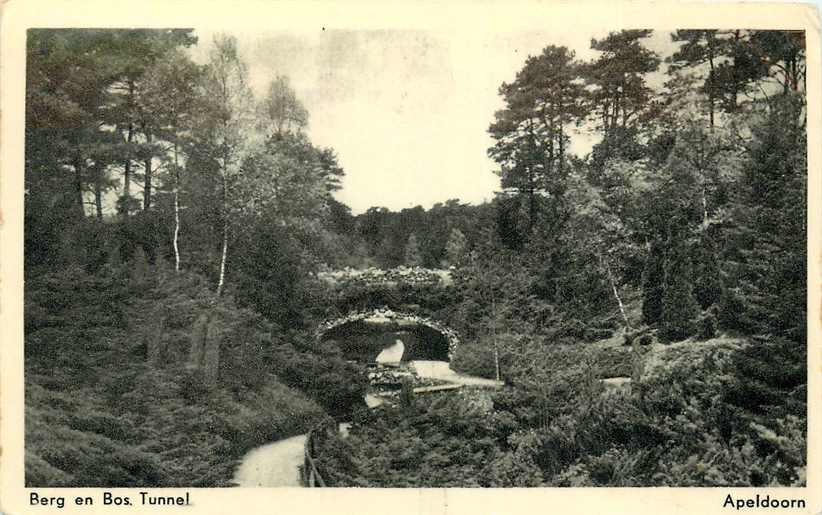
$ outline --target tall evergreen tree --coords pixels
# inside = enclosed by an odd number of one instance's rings
[[[694,280],[693,285],[694,294],[700,306],[704,310],[719,302],[722,292],[722,278],[719,263],[719,251],[715,243],[713,233],[704,230],[700,235],[694,250],[693,263]]]
[[[579,79],[579,65],[574,59],[574,53],[565,47],[547,46],[539,56],[529,57],[513,83],[504,83],[499,90],[506,103],[506,108],[497,112],[489,130],[496,143],[487,152],[501,167],[499,172],[503,188],[510,189],[525,197],[527,202],[528,232],[534,228],[541,203],[546,204],[550,211],[548,219],[556,221],[562,209],[562,201],[568,169],[566,151],[568,144],[568,126],[586,116],[583,85]],[[540,201],[545,196],[548,202]]]
[[[668,73],[673,73],[684,67],[696,67],[707,64],[708,69],[700,89],[708,98],[709,122],[712,128],[715,124],[715,107],[718,94],[717,89],[718,85],[715,75],[718,61],[724,53],[727,44],[726,40],[718,36],[718,30],[678,30],[671,34],[672,41],[682,43],[678,50],[667,60],[672,63]]]
[[[660,318],[660,335],[669,340],[681,340],[694,334],[696,329],[695,322],[699,312],[699,306],[692,289],[693,269],[688,249],[687,234],[682,226],[675,219],[670,226],[666,257],[664,267],[664,276],[662,298],[662,310]]]
[[[656,53],[643,46],[641,40],[651,35],[652,30],[625,30],[618,32],[613,32],[600,40],[592,39],[591,48],[599,52],[599,56],[585,67],[585,79],[592,89],[590,93],[591,108],[599,121],[602,132],[605,137],[618,128],[624,130],[639,122],[642,116],[648,109],[653,92],[647,84],[645,75],[658,69],[660,60]]]
[[[752,129],[753,140],[749,147],[732,218],[731,239],[735,248],[729,264],[735,272],[731,279],[739,285],[748,324],[759,332],[804,342],[806,333],[806,190],[807,170],[804,101],[797,96],[788,95],[778,101]]]
[[[663,282],[665,277],[664,268],[664,258],[665,254],[661,244],[652,244],[648,254],[642,276],[642,288],[643,292],[642,303],[642,308],[643,322],[649,325],[653,325],[659,322],[661,318],[663,309],[663,303],[662,303],[664,288]]]

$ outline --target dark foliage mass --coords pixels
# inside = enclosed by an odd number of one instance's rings
[[[324,417],[354,418],[349,437],[327,440],[317,461],[329,483],[338,486],[751,486],[804,484],[806,420],[806,133],[804,37],[792,31],[676,30],[672,55],[657,55],[644,44],[650,30],[624,30],[591,42],[596,58],[581,63],[568,48],[549,45],[498,90],[504,104],[488,126],[501,187],[495,199],[477,206],[455,200],[393,212],[378,206],[356,215],[334,197],[344,173],[331,149],[314,146],[305,132],[310,117],[285,77],[274,77],[264,98],[255,99],[234,38],[216,37],[205,65],[194,64],[185,49],[199,43],[188,30],[30,30],[26,81],[25,242],[26,483],[33,486],[226,486],[239,457],[258,445],[305,432]],[[457,331],[462,342],[452,360],[454,370],[505,382],[504,389],[417,398],[405,387],[398,406],[360,412],[368,378],[341,338],[316,338],[320,321],[383,306],[435,319]],[[416,281],[325,280],[323,272],[403,267]],[[571,154],[571,137],[583,130],[597,142],[586,156]],[[428,279],[424,268],[450,270],[449,280]],[[424,346],[428,335],[414,333],[414,341]]]

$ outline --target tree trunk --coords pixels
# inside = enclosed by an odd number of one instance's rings
[[[534,169],[534,153],[529,157],[528,170],[528,183],[529,205],[529,216],[528,229],[529,237],[532,232],[535,224],[536,208],[536,181]],[[533,131],[533,122],[529,118],[528,126],[530,141],[531,152],[535,153],[537,148],[536,141],[536,137]]]
[[[499,352],[497,343],[496,332],[497,317],[496,314],[495,299],[492,291],[492,339],[494,350],[495,374],[496,381],[500,381],[501,373],[500,374]]]
[[[627,108],[626,107],[623,102],[623,105],[621,105],[622,121],[622,127],[623,129],[627,128],[628,112]]]
[[[131,159],[127,158],[124,163],[124,175],[123,198],[122,213],[124,217],[128,217],[130,205],[131,163]],[[133,124],[129,123],[126,140],[129,148],[133,140]]]
[[[533,175],[533,169],[529,166],[529,184],[528,188],[529,200],[529,215],[528,230],[529,236],[533,231],[534,225],[535,225],[536,207],[536,196],[535,181]]]
[[[731,112],[736,112],[737,107],[738,97],[739,84],[736,80],[732,80],[731,85],[731,108]],[[741,38],[739,29],[734,32],[734,47],[737,47]],[[732,65],[735,69],[737,65],[735,56]]]
[[[179,190],[179,181],[178,154],[177,146],[175,142],[174,147],[174,189],[173,194],[175,222],[173,240],[173,245],[175,260],[175,271],[179,273],[180,267],[179,236],[180,228]]]
[[[98,166],[94,166],[94,198],[95,202],[96,216],[99,221],[103,221],[102,202],[102,198],[101,171]]]
[[[703,210],[703,228],[707,228],[709,224],[708,216],[707,201],[706,187],[703,185],[701,193],[701,198]]]
[[[124,163],[124,177],[123,194],[122,213],[125,218],[129,215],[130,204],[131,166],[131,160],[129,156]],[[127,152],[131,153],[131,143],[133,142],[134,130],[134,125],[130,120],[127,126],[126,141],[126,148]],[[128,109],[132,109],[135,91],[135,86],[133,80],[128,80],[128,87],[129,91],[128,96]]]
[[[710,85],[708,89],[709,103],[709,122],[711,131],[713,131],[715,123],[715,117],[714,113],[715,109],[714,89],[715,85],[714,81],[715,69],[713,54],[713,49],[709,45],[709,59],[710,71],[709,75]]]
[[[609,131],[609,106],[607,102],[602,106],[602,113],[603,127],[604,135],[608,136],[607,135]]]
[[[148,211],[151,206],[152,182],[152,159],[150,155],[144,161],[144,168],[145,174],[144,178],[143,199],[143,210]],[[152,138],[150,133],[146,132],[147,143],[151,144]]]
[[[630,331],[632,329],[626,313],[624,305],[619,295],[615,280],[611,271],[610,267],[606,261],[604,263],[609,281],[612,288],[612,291],[617,302],[623,319],[626,327],[626,330]]]
[[[553,113],[550,114],[548,123],[549,131],[548,160],[548,165],[545,170],[545,176],[549,176],[553,172],[554,152],[554,143],[555,129],[553,117]]]
[[[221,257],[220,270],[219,280],[217,290],[217,297],[221,296],[225,281],[225,272],[227,256],[228,244],[228,223],[225,219],[223,230],[223,237]]]
[[[564,128],[561,120],[560,119],[559,138],[559,159],[558,168],[560,176],[562,177],[564,170],[564,157],[565,153],[564,140]]]
[[[619,127],[619,114],[622,109],[621,102],[621,96],[619,90],[616,95],[615,94],[612,124],[613,128]]]
[[[222,175],[223,203],[223,228],[222,247],[219,278],[216,295],[219,297],[222,293],[225,281],[225,272],[227,256],[229,231],[228,209],[227,178],[225,168]]]
[[[81,159],[79,157],[74,159],[73,166],[75,171],[74,182],[77,206],[80,219],[85,219],[85,204],[83,192],[82,163]]]

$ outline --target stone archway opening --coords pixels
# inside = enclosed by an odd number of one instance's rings
[[[322,342],[333,342],[339,347],[346,358],[364,363],[375,363],[380,355],[394,363],[422,360],[427,361],[450,361],[451,354],[456,347],[458,340],[454,332],[430,320],[414,315],[397,313],[387,310],[375,310],[371,312],[350,315],[342,319],[327,322],[318,329],[318,339]]]

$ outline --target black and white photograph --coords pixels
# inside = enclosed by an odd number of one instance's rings
[[[756,507],[806,508],[800,489],[808,480],[808,72],[806,31],[781,29],[606,25],[506,31],[335,27],[318,20],[316,26],[272,29],[205,26],[27,28],[25,40],[25,120],[23,206],[23,344],[25,488],[331,488],[798,487]],[[153,491],[132,497],[130,504],[158,506],[177,502]]]

